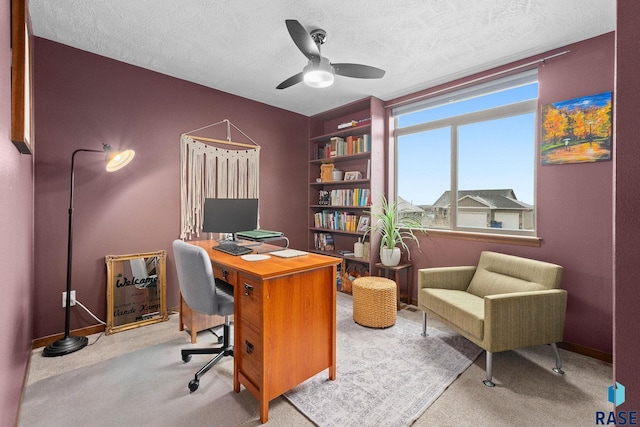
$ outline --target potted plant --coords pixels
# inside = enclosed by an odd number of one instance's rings
[[[381,237],[380,248],[380,258],[382,263],[387,266],[395,266],[399,264],[401,255],[401,248],[405,249],[410,260],[410,251],[404,240],[407,239],[413,240],[419,248],[419,241],[413,231],[416,230],[426,234],[426,231],[421,223],[413,218],[405,216],[401,217],[398,215],[398,211],[396,203],[392,201],[388,202],[383,194],[381,198],[382,213],[369,212],[373,219],[372,223],[365,232],[365,236],[369,233],[379,233]]]

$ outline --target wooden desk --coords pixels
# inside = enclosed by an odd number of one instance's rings
[[[286,259],[273,256],[266,260],[252,262],[211,249],[215,240],[188,242],[206,249],[212,262],[215,277],[220,278],[234,285],[234,390],[239,393],[241,384],[260,402],[260,422],[268,422],[268,405],[270,401],[309,378],[328,368],[329,379],[336,380],[336,267],[342,259],[311,253],[303,256]]]

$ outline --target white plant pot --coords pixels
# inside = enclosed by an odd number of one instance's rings
[[[395,247],[390,249],[386,247],[382,247],[380,250],[380,259],[382,264],[386,266],[396,266],[399,264],[401,256],[401,252],[399,247]]]

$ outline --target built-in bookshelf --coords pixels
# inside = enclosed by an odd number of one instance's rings
[[[353,255],[354,245],[359,239],[363,239],[365,227],[369,222],[372,204],[378,200],[383,191],[384,169],[384,112],[382,100],[371,97],[310,117],[309,204],[309,250],[343,258],[346,264],[351,262],[364,263],[370,272],[378,257],[377,250],[370,251],[369,258],[358,258]],[[377,248],[377,241],[370,246]],[[372,237],[367,234],[367,241]]]

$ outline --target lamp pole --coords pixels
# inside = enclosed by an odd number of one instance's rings
[[[133,157],[133,151],[126,151],[121,157],[118,153],[113,153],[109,145],[103,144],[103,150],[85,149],[78,149],[73,152],[71,163],[70,188],[70,198],[68,214],[68,236],[67,259],[66,295],[65,316],[65,328],[64,337],[59,339],[45,347],[43,351],[43,355],[48,357],[65,355],[84,348],[88,343],[88,338],[84,336],[70,336],[70,321],[72,262],[73,230],[73,212],[75,169],[75,156],[80,152],[106,153],[107,167],[108,171],[116,170],[126,165]]]
[[[43,355],[48,357],[65,355],[78,350],[84,347],[88,344],[88,338],[84,336],[70,336],[70,317],[71,295],[72,259],[73,233],[73,210],[74,190],[75,158],[76,154],[80,152],[94,152],[101,153],[101,150],[80,149],[73,151],[71,165],[70,188],[70,198],[68,214],[68,234],[67,257],[66,294],[65,317],[65,336],[44,348]]]

